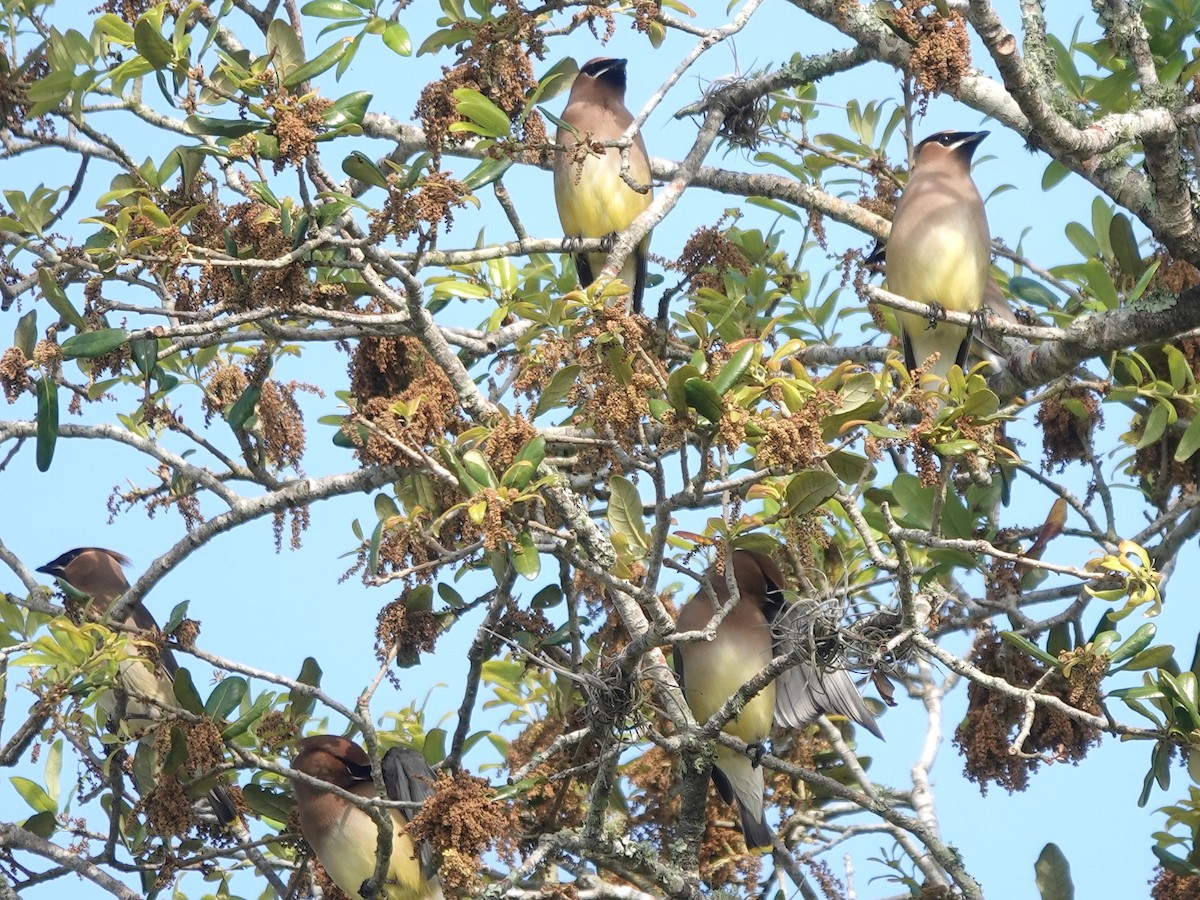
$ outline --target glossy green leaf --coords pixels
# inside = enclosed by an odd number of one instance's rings
[[[293,688],[289,690],[289,702],[294,718],[301,721],[308,717],[315,706],[316,698]],[[323,673],[321,668],[313,657],[306,657],[302,664],[300,672],[296,679],[297,682],[314,687],[319,687]]]
[[[134,27],[134,44],[140,55],[156,70],[163,70],[173,65],[176,57],[174,48],[161,34],[157,26],[146,18],[142,17],[136,23]]]
[[[718,395],[723,396],[731,389],[748,369],[758,349],[758,344],[754,342],[748,342],[739,347],[712,380],[712,385]]]
[[[383,43],[395,53],[403,57],[409,57],[412,53],[412,44],[408,31],[397,21],[389,21],[384,28],[382,36]]]
[[[233,431],[237,432],[243,430],[247,423],[254,414],[261,395],[261,388],[255,385],[249,385],[232,405],[226,415],[227,421]]]
[[[51,272],[44,268],[39,268],[38,273],[39,286],[46,300],[62,319],[77,329],[82,330],[87,327],[87,323],[71,303]]]
[[[821,470],[805,470],[794,475],[788,484],[785,495],[786,506],[785,514],[789,516],[803,516],[811,513],[836,494],[839,488],[838,478]]]
[[[57,804],[40,785],[27,778],[16,776],[10,776],[10,782],[16,791],[27,804],[37,812],[44,812],[53,813],[57,811]]]
[[[530,534],[525,530],[518,535],[516,543],[510,546],[510,556],[514,568],[517,573],[528,580],[535,580],[540,573],[540,560],[538,551]]]
[[[539,433],[521,448],[510,467],[506,470],[501,479],[501,485],[521,491],[532,479],[545,457],[546,447],[545,437]]]
[[[539,399],[533,414],[536,417],[553,408],[566,396],[577,383],[582,368],[578,365],[572,364],[564,367],[554,374]]]
[[[47,472],[52,461],[58,433],[58,384],[50,378],[44,376],[36,382],[37,406],[36,443],[36,464],[39,471]]]
[[[181,708],[196,715],[204,715],[204,705],[193,681],[190,671],[185,668],[179,668],[176,673],[172,685],[175,699]]]
[[[649,536],[646,531],[641,499],[636,488],[630,480],[621,475],[614,475],[609,479],[608,486],[610,495],[607,516],[608,523],[613,532],[624,536],[644,551],[650,547]]]
[[[344,38],[333,44],[313,59],[304,65],[285,75],[282,81],[283,85],[289,89],[297,86],[321,74],[336,65],[348,49],[349,39]]]
[[[32,309],[20,317],[14,332],[14,345],[21,350],[26,359],[32,359],[37,341],[36,309]]]
[[[245,679],[239,676],[226,676],[218,684],[209,697],[204,708],[204,714],[209,718],[215,720],[221,720],[229,716],[239,705],[248,692],[249,685]]]
[[[719,394],[711,383],[700,377],[693,377],[686,380],[683,385],[688,406],[693,408],[712,423],[718,422],[723,414],[723,404]]]
[[[1045,664],[1057,668],[1062,668],[1062,663],[1056,658],[1051,656],[1027,638],[1010,631],[1000,631],[1000,637],[1005,641]]]
[[[511,125],[508,115],[491,100],[478,91],[470,88],[459,88],[454,91],[453,95],[458,113],[477,127],[471,128],[460,128],[460,130],[471,130],[485,137],[500,137],[509,134]],[[460,122],[453,125],[464,126],[468,124]]]
[[[1070,867],[1061,850],[1053,843],[1047,843],[1035,864],[1035,881],[1041,900],[1074,900],[1074,888],[1070,873]]]
[[[185,119],[184,126],[186,131],[192,134],[234,139],[265,128],[268,123],[258,120],[226,119],[194,115],[190,115]]]
[[[335,19],[355,19],[363,17],[363,10],[344,0],[312,0],[301,7],[302,14],[318,18]]]

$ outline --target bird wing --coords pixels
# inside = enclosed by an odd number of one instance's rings
[[[883,738],[874,716],[865,703],[848,673],[844,669],[823,668],[813,663],[801,662],[781,673],[776,680],[776,701],[775,714],[778,721],[787,727],[797,729],[806,725],[823,713],[842,715],[860,724],[878,737]],[[806,611],[803,603],[788,604],[772,622],[777,654],[791,653],[803,632],[802,618]]]
[[[411,748],[393,747],[384,755],[381,765],[387,798],[391,800],[416,803],[422,803],[435,793],[436,775],[421,753]],[[433,874],[433,851],[428,842],[422,841],[417,848],[423,872],[428,877]],[[400,812],[410,823],[415,814],[415,810],[407,809]]]

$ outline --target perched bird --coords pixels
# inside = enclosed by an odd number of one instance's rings
[[[685,697],[697,721],[703,723],[776,656],[788,653],[797,637],[794,606],[783,597],[785,578],[773,559],[760,551],[734,551],[732,561],[739,600],[717,627],[714,640],[675,644],[675,665]],[[790,728],[800,728],[824,712],[847,716],[882,738],[874,718],[845,670],[821,670],[809,663],[790,668],[748,701],[738,716],[726,724],[723,730],[753,746],[762,744],[770,734],[773,719]],[[764,772],[750,758],[718,743],[712,776],[724,801],[737,802],[746,846],[751,850],[770,849],[773,835],[763,819]],[[713,615],[731,599],[725,574],[712,567],[704,574],[716,597],[716,606],[702,588],[681,610],[676,623],[677,632],[704,631]]]
[[[911,300],[958,312],[973,313],[982,308],[990,266],[990,233],[982,197],[971,178],[970,165],[974,151],[989,132],[942,132],[929,136],[917,146],[913,170],[895,211],[886,249],[888,290]],[[927,374],[943,380],[954,364],[965,367],[971,339],[969,327],[937,320],[934,307],[928,315],[898,312],[906,364],[910,371],[925,364],[936,352],[938,359],[929,364]]]
[[[293,784],[303,835],[334,882],[350,897],[359,897],[362,884],[375,872],[378,826],[368,814],[341,797],[296,779]],[[365,798],[377,797],[368,755],[360,746],[341,736],[321,735],[299,740],[299,752],[292,764],[296,770]],[[416,810],[390,809],[393,831],[391,856],[382,890],[387,900],[442,900],[440,880],[432,870],[432,850],[424,844],[418,849],[406,829]],[[384,755],[381,765],[388,799],[420,803],[433,794],[434,774],[419,752],[405,748],[393,748]]]
[[[102,548],[86,547],[70,550],[35,570],[59,579],[76,591],[91,598],[89,613],[99,619],[117,598],[127,592],[130,586],[121,568],[129,563],[129,559],[120,553]],[[179,665],[170,649],[162,649],[156,663],[144,655],[119,662],[120,687],[128,694],[125,710],[125,721],[132,728],[142,728],[163,717],[169,710],[178,708],[172,684]],[[233,821],[237,809],[226,787],[219,784],[209,792],[208,799],[213,814],[223,825]],[[157,629],[156,620],[139,600],[128,609],[125,625],[144,631]],[[100,705],[111,718],[116,712],[117,704],[110,694],[100,699]]]
[[[627,80],[625,59],[597,58],[585,63],[573,84],[557,133],[553,168],[555,199],[565,236],[598,239],[624,231],[652,202],[652,191],[637,192],[621,177],[622,153],[616,146],[594,151],[588,144],[619,140],[634,119],[624,104]],[[626,259],[618,277],[632,289],[632,310],[641,312],[646,281],[649,234]],[[637,133],[629,150],[629,176],[636,184],[649,185],[651,180],[649,158],[641,134]],[[574,258],[580,283],[586,287],[596,280],[607,257],[607,252],[577,253]]]

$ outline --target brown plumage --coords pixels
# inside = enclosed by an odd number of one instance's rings
[[[945,132],[930,135],[917,146],[912,173],[896,209],[886,247],[887,289],[911,300],[971,314],[982,308],[990,267],[990,233],[983,200],[970,175],[972,154],[989,132]],[[897,311],[907,367],[912,370],[925,364],[936,353],[939,358],[928,365],[928,375],[943,380],[953,365],[965,366],[971,338],[969,327],[934,320],[932,316]]]
[[[614,146],[596,152],[580,144],[619,140],[634,119],[624,103],[626,87],[626,60],[599,57],[584,64],[574,82],[561,119],[569,127],[559,126],[556,136],[557,149],[553,164],[555,199],[565,236],[598,239],[624,231],[652,202],[652,191],[637,192],[621,176],[622,152]],[[650,236],[646,236],[626,259],[618,277],[630,288],[632,309],[641,312],[645,287]],[[629,176],[638,185],[651,184],[649,158],[641,134],[637,133],[629,150]],[[586,288],[600,275],[607,253],[577,253],[574,258],[580,283]]]
[[[365,812],[340,797],[296,779],[292,781],[303,835],[336,885],[350,897],[359,897],[361,885],[374,873],[378,830],[375,821]],[[292,764],[296,770],[368,799],[378,796],[371,774],[370,759],[361,747],[341,736],[319,735],[298,741],[299,752]],[[391,857],[382,888],[386,900],[442,900],[440,880],[432,870],[432,853],[426,845],[416,848],[406,829],[416,810],[391,810],[393,829]],[[419,752],[405,748],[393,748],[386,753],[381,764],[388,799],[420,803],[431,795],[435,775]]]
[[[784,598],[785,579],[774,559],[758,551],[737,550],[731,556],[740,599],[720,623],[712,640],[675,644],[675,666],[687,701],[697,721],[706,722],[726,701],[777,656],[789,652],[798,629],[794,627],[799,609]],[[822,669],[803,663],[787,670],[750,700],[724,730],[751,745],[760,745],[768,738],[774,719],[791,728],[802,727],[824,712],[847,716],[881,737],[878,726],[845,670]],[[764,775],[762,769],[744,755],[718,744],[712,779],[726,802],[736,801],[748,850],[770,849],[773,835],[763,816]],[[716,607],[702,588],[681,610],[676,623],[677,632],[704,631],[713,615],[731,599],[725,574],[712,567],[704,575],[717,599]]]
[[[114,601],[128,591],[129,585],[121,568],[129,564],[128,557],[114,551],[95,547],[72,549],[36,570],[59,579],[76,591],[90,596],[89,614],[96,619],[102,617]],[[131,728],[144,728],[177,707],[172,683],[180,665],[169,649],[162,649],[156,663],[145,657],[124,660],[119,665],[120,688],[128,694],[124,719]],[[208,799],[212,812],[223,825],[231,822],[236,814],[236,808],[227,789],[220,784],[209,792]],[[126,626],[145,631],[157,629],[157,621],[140,601],[129,608],[124,622]],[[100,704],[110,717],[115,714],[117,704],[110,694],[101,699]]]

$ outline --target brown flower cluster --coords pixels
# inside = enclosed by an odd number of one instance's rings
[[[1155,876],[1151,883],[1150,895],[1153,900],[1200,900],[1200,877],[1175,873],[1160,865],[1155,868]]]
[[[1025,714],[1023,701],[993,691],[976,681],[968,685],[968,710],[953,739],[964,759],[964,774],[980,786],[981,793],[986,796],[989,784],[995,783],[1012,793],[1024,791],[1040,759],[1009,752]],[[1021,748],[1026,754],[1047,754],[1059,761],[1079,762],[1091,747],[1099,743],[1101,732],[1058,711],[1039,704],[1036,708],[1030,731]],[[1029,656],[1005,644],[994,630],[989,627],[977,637],[971,660],[981,671],[1002,678],[1016,687],[1030,688],[1046,675],[1046,670]],[[1107,668],[1107,661],[1101,657],[1081,658],[1071,668],[1070,681],[1055,672],[1042,685],[1041,692],[1057,696],[1074,707],[1093,714],[1099,714],[1099,682]]]
[[[12,405],[31,385],[31,381],[27,372],[29,362],[19,347],[13,346],[6,349],[0,359],[0,386],[3,390],[6,400]]]
[[[303,100],[292,95],[285,89],[269,91],[263,99],[264,106],[270,111],[274,124],[272,129],[279,146],[280,157],[274,162],[275,173],[281,172],[287,162],[299,167],[316,148],[316,139],[324,125],[323,116],[334,103],[327,98],[312,95]]]
[[[318,387],[294,381],[284,384],[268,379],[263,384],[257,407],[257,414],[262,436],[262,448],[269,462],[278,469],[289,467],[299,469],[306,447],[306,432],[304,426],[303,416],[295,397],[298,390],[323,397],[323,393]]]
[[[461,772],[451,777],[439,775],[435,793],[427,799],[411,822],[410,831],[414,841],[428,841],[439,858],[439,875],[448,891],[476,895],[484,886],[479,874],[483,869],[482,855],[491,851],[510,862],[516,849],[518,818],[512,805],[495,799],[493,790],[486,780]]]
[[[961,79],[968,73],[971,63],[969,34],[961,13],[954,9],[948,16],[941,14],[930,0],[902,0],[900,6],[892,14],[892,23],[896,30],[912,44],[910,67],[922,93],[922,106],[929,98],[945,92],[957,97]]]
[[[517,813],[526,834],[552,833],[564,828],[575,828],[583,825],[586,800],[586,782],[561,774],[566,770],[593,762],[596,758],[596,745],[590,741],[550,756],[532,769],[527,777],[533,785],[522,793]],[[580,727],[581,721],[568,722],[556,716],[533,720],[510,744],[506,765],[510,772],[523,768],[536,755],[545,751],[569,729]]]
[[[170,279],[170,287],[176,292],[178,308],[182,311],[196,311],[213,306],[239,311],[266,307],[284,309],[308,297],[311,287],[304,264],[296,263],[280,268],[255,269],[227,266],[204,266],[195,282],[183,277]],[[246,201],[228,207],[211,199],[189,222],[187,239],[191,244],[222,252],[248,250],[257,259],[275,259],[292,251],[292,236],[283,234],[277,211],[262,203]]]
[[[459,413],[457,396],[447,376],[427,354],[416,339],[405,337],[361,338],[353,353],[349,368],[351,390],[359,402],[358,415],[371,422],[380,433],[372,432],[358,452],[363,464],[388,464],[409,462],[409,458],[389,438],[429,448],[463,429],[464,420]],[[395,410],[397,404],[407,409],[403,415]]]
[[[1097,426],[1103,423],[1103,414],[1099,396],[1094,392],[1085,388],[1074,387],[1058,395],[1047,398],[1039,406],[1035,419],[1043,432],[1044,467],[1048,469],[1058,465],[1060,472],[1067,463],[1074,461],[1085,461],[1090,458],[1093,434]]]
[[[439,228],[444,225],[447,232],[453,227],[453,210],[463,208],[470,191],[466,185],[443,172],[430,171],[411,186],[394,175],[389,180],[389,194],[381,209],[370,213],[372,239],[378,241],[389,233],[400,243],[415,233],[423,243],[429,243],[436,237]]]
[[[538,17],[523,9],[519,0],[502,0],[506,11],[491,21],[467,21],[456,24],[471,36],[459,44],[461,55],[458,65],[451,69],[443,68],[443,79],[429,84],[423,89],[415,111],[426,131],[429,147],[436,157],[445,144],[460,145],[473,137],[469,132],[451,132],[449,126],[461,120],[453,96],[453,91],[463,88],[475,89],[494,103],[516,124],[529,94],[537,85],[532,56],[543,60],[545,53],[544,36],[539,29]],[[515,136],[529,144],[545,141],[545,130],[540,118],[532,115],[527,122],[527,133]]]
[[[395,648],[397,664],[403,667],[415,665],[419,661],[420,653],[432,653],[441,630],[437,617],[429,610],[408,608],[407,593],[385,605],[377,617],[375,656],[381,664],[385,663],[391,650]]]
[[[743,251],[717,227],[706,226],[698,229],[689,237],[677,262],[669,263],[668,268],[679,271],[689,280],[693,290],[708,288],[724,294],[724,274],[729,271],[735,271],[743,275],[749,274],[751,266]]]

